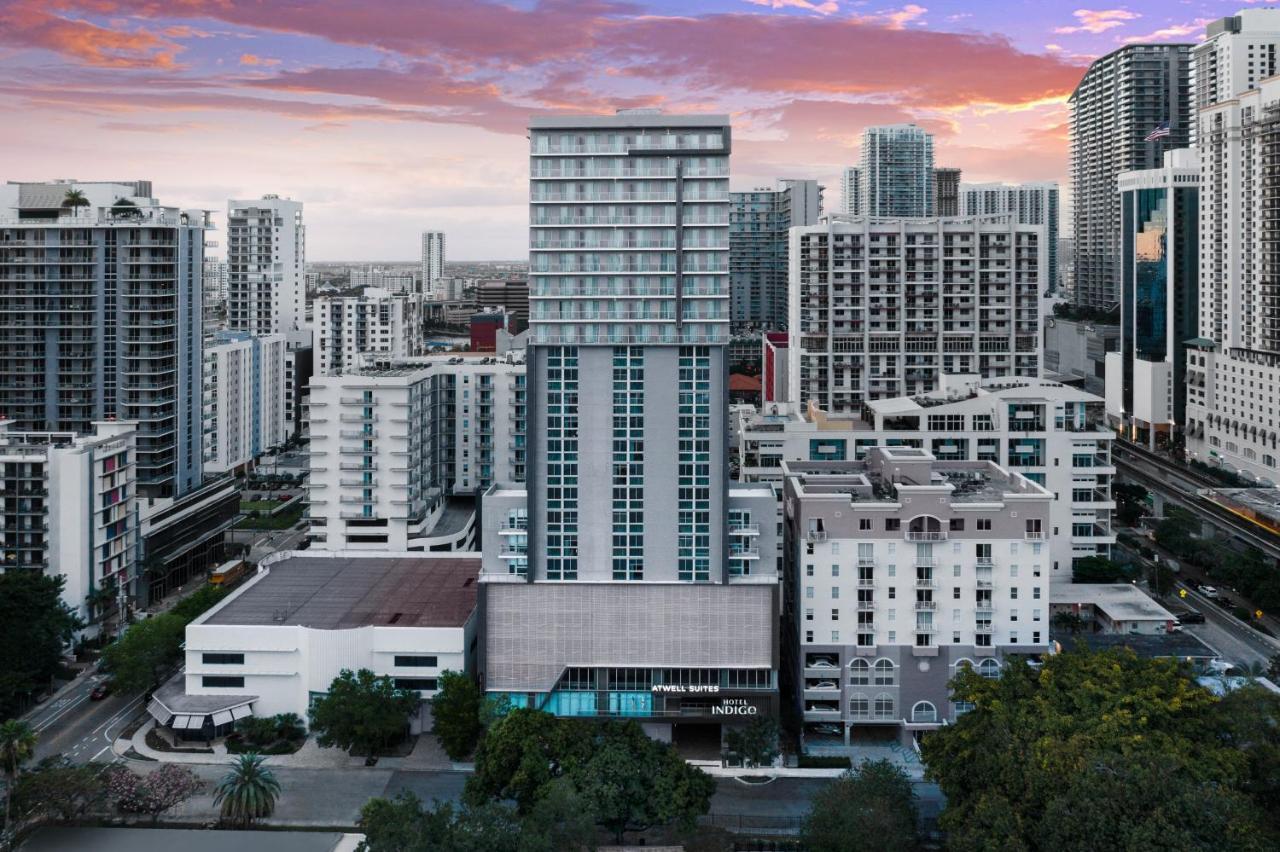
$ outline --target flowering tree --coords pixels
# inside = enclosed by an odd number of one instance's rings
[[[125,767],[118,767],[111,772],[108,778],[108,791],[120,810],[127,813],[148,814],[154,824],[163,813],[190,798],[202,788],[203,782],[191,771],[175,764],[165,764],[145,776],[140,776]]]

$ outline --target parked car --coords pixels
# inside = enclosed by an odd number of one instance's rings
[[[1180,625],[1193,624],[1201,624],[1205,623],[1205,616],[1200,612],[1193,609],[1179,615],[1177,620]]]
[[[111,685],[109,681],[104,681],[97,684],[90,693],[89,697],[91,701],[99,701],[104,699],[110,695],[111,691]]]
[[[1218,590],[1213,586],[1201,584],[1196,589],[1204,596],[1212,600],[1217,600],[1219,596]]]
[[[843,733],[841,726],[833,724],[818,724],[811,727],[814,734],[831,735],[842,735]]]
[[[807,668],[837,668],[834,662],[828,658],[818,658],[807,663]]]
[[[839,688],[838,684],[833,681],[824,681],[808,684],[805,689],[816,690],[835,690]]]

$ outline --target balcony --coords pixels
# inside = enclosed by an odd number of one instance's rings
[[[947,531],[909,531],[905,532],[905,540],[911,542],[932,542],[945,541],[947,538]]]
[[[870,600],[858,600],[856,606],[856,610],[860,612],[865,612],[874,611],[876,604],[873,598]]]
[[[1028,541],[1044,541],[1047,537],[1045,532],[1041,531],[1026,531],[1023,538]]]
[[[729,534],[733,536],[758,536],[760,533],[760,525],[757,523],[739,523],[737,524],[731,523],[729,527]]]
[[[498,531],[499,536],[505,536],[526,535],[528,532],[527,526],[503,526]]]
[[[917,600],[914,604],[914,610],[918,612],[930,612],[936,610],[938,606],[937,601],[927,600]]]
[[[920,589],[932,589],[937,588],[937,582],[932,578],[922,578],[918,577],[915,581],[915,588]]]

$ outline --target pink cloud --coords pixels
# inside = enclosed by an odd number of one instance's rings
[[[39,0],[11,0],[0,4],[0,43],[13,47],[45,49],[66,55],[93,66],[112,68],[176,68],[175,55],[182,47],[168,39],[142,29],[128,30],[104,27],[82,20],[58,16],[47,10],[57,3],[44,3]]]
[[[1118,40],[1126,44],[1165,41],[1171,39],[1183,38],[1203,34],[1206,26],[1213,19],[1207,18],[1199,18],[1194,21],[1186,24],[1174,24],[1143,35],[1131,36]]]
[[[244,53],[239,58],[239,64],[246,66],[275,66],[280,64],[281,60],[272,58],[261,57],[251,53]]]
[[[832,14],[839,10],[838,4],[832,0],[826,0],[826,2],[816,3],[806,0],[746,0],[747,3],[773,9],[794,8],[802,10],[811,11],[826,15]]]
[[[1140,14],[1124,9],[1094,10],[1085,9],[1079,9],[1072,13],[1079,22],[1077,26],[1065,26],[1054,28],[1055,33],[1064,34],[1085,33],[1098,34],[1114,28],[1122,26],[1127,22],[1141,18]]]

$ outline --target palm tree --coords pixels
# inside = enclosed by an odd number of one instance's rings
[[[11,719],[0,725],[0,764],[6,776],[5,811],[5,829],[9,830],[12,793],[22,765],[33,756],[38,737],[37,733],[25,722]]]
[[[265,767],[263,755],[253,752],[247,752],[239,756],[215,790],[214,805],[221,804],[221,816],[247,828],[253,820],[269,816],[273,811],[281,790],[280,784],[270,769]]]
[[[91,206],[83,191],[76,189],[68,189],[60,206],[66,208],[70,207],[74,216],[78,208]]]

